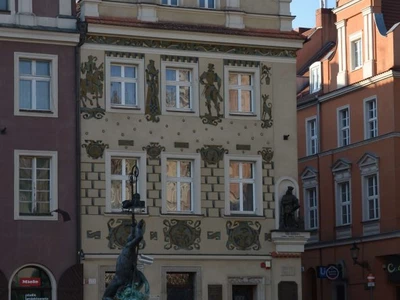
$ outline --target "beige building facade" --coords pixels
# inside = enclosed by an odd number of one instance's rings
[[[273,231],[279,228],[279,201],[290,185],[298,196],[297,171],[295,52],[302,44],[302,39],[291,30],[290,1],[179,1],[105,1],[83,0],[80,4],[81,20],[88,24],[85,40],[80,50],[81,162],[81,229],[85,284],[84,299],[100,299],[115,269],[116,260],[130,230],[130,214],[122,211],[122,201],[132,199],[129,175],[136,164],[139,174],[133,185],[144,202],[144,208],[137,210],[136,219],[145,221],[145,232],[140,252],[154,259],[153,263],[140,265],[150,284],[150,299],[276,299],[284,297],[285,291],[294,291],[301,300],[301,267],[300,256],[308,233]]]

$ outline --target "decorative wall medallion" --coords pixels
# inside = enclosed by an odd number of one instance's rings
[[[150,234],[150,240],[158,240],[158,233],[154,231],[151,231]]]
[[[208,72],[204,71],[200,77],[200,83],[204,86],[203,93],[206,99],[205,103],[208,113],[206,113],[202,116],[200,116],[202,120],[203,124],[210,124],[215,126],[222,121],[223,114],[221,112],[221,103],[223,103],[223,99],[220,93],[221,86],[222,82],[221,78],[214,72],[214,64],[209,63],[208,66]],[[212,107],[211,103],[213,103],[213,106],[216,112],[215,116],[212,115]],[[216,82],[217,86],[214,86]]]
[[[228,236],[228,240],[226,246],[228,250],[232,250],[236,248],[238,250],[259,250],[261,247],[259,239],[261,229],[261,225],[257,220],[256,222],[250,221],[233,221],[235,222],[227,221],[226,226]]]
[[[87,62],[81,64],[80,70],[83,78],[80,78],[80,100],[82,105],[81,109],[80,109],[84,119],[89,119],[91,118],[100,119],[105,115],[105,110],[101,107],[99,103],[99,99],[103,97],[103,90],[104,72],[103,63],[96,67],[97,57],[90,55]]]
[[[267,94],[263,95],[262,94],[263,104],[262,116],[261,119],[262,123],[261,127],[264,128],[268,128],[272,127],[273,123],[272,116],[272,103],[267,103],[268,98],[269,100],[269,95],[265,95]]]
[[[206,145],[202,148],[200,149],[196,149],[197,153],[200,153],[202,158],[206,164],[210,164],[212,165],[216,164],[223,159],[224,154],[228,154],[229,152],[228,150],[219,145]]]
[[[126,38],[106,36],[88,35],[86,39],[86,43],[92,43],[112,45],[116,45],[151,48],[171,49],[192,51],[211,52],[224,53],[248,55],[280,57],[296,57],[296,49],[280,49],[256,47],[243,47],[232,45],[233,46],[227,45],[191,43],[168,41],[149,39]]]
[[[189,143],[185,142],[174,142],[174,147],[177,148],[183,148],[188,149],[189,147]]]
[[[101,140],[85,140],[86,144],[82,144],[82,148],[86,148],[86,153],[87,151],[88,156],[94,159],[102,158],[103,156],[104,150],[109,148],[109,146],[108,144],[104,144]]]
[[[97,231],[87,230],[87,238],[100,239],[101,237],[101,231]]]
[[[251,149],[251,145],[245,144],[237,144],[236,146],[236,150],[241,150],[250,151]]]
[[[265,84],[268,85],[270,84],[270,78],[272,74],[271,71],[271,67],[269,67],[266,65],[262,64],[261,69],[261,75],[260,79],[261,81],[261,85],[265,80]]]
[[[221,232],[217,232],[209,231],[207,233],[207,239],[220,240],[221,240]]]
[[[107,246],[111,249],[117,249],[115,248],[121,249],[125,246],[127,239],[131,232],[131,224],[132,224],[130,219],[110,219],[107,224],[108,225],[109,235],[107,238],[109,241]],[[145,240],[142,240],[139,245],[139,249],[145,249]],[[143,232],[145,232],[145,223],[143,227]]]
[[[147,154],[150,158],[155,159],[159,158],[160,155],[162,151],[165,151],[165,147],[164,147],[158,144],[160,143],[155,143],[151,142],[148,146],[143,147],[142,150],[146,150]]]
[[[272,160],[274,153],[271,147],[263,147],[263,149],[262,151],[258,151],[258,155],[259,154],[261,155],[263,160],[267,163],[270,163]]]
[[[147,90],[147,95],[145,109],[146,116],[146,120],[154,122],[159,122],[161,118],[157,117],[162,114],[161,113],[159,98],[159,71],[155,67],[154,60],[150,60],[146,70],[146,82],[148,87]]]
[[[173,219],[170,221],[165,219],[163,223],[166,227],[163,228],[164,234],[164,241],[168,243],[164,247],[167,251],[173,247],[176,250],[182,249],[187,250],[200,249],[200,238],[201,230],[200,226],[202,221],[193,222],[192,220],[179,220]]]

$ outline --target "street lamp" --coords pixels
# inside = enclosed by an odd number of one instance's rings
[[[122,202],[122,208],[125,210],[131,210],[132,216],[132,225],[136,224],[135,215],[135,211],[136,207],[141,209],[145,207],[145,202],[140,200],[140,195],[138,192],[138,185],[139,169],[136,164],[132,167],[131,173],[129,175],[130,184],[131,188],[131,200],[126,200]],[[136,183],[135,186],[135,190],[133,187],[134,182]]]
[[[370,270],[369,264],[367,261],[363,261],[359,262],[358,259],[359,254],[360,250],[360,249],[354,241],[352,248],[350,249],[351,253],[351,256],[353,260],[353,264],[356,265],[358,265],[365,269]]]

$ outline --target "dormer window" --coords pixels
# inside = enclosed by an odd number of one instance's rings
[[[165,5],[178,6],[178,0],[161,0],[161,4]]]
[[[214,9],[216,8],[216,0],[199,0],[199,5],[201,8],[205,8]]]
[[[320,90],[321,88],[321,81],[322,83],[321,77],[322,79],[321,72],[321,62],[318,61],[311,65],[309,70],[310,86],[310,93],[314,93]]]
[[[351,68],[352,70],[356,70],[362,67],[363,63],[362,52],[362,32],[357,32],[357,33],[350,35],[349,39],[350,39],[351,62]]]

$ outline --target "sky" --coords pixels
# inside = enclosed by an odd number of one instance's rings
[[[315,26],[315,12],[320,6],[320,0],[292,0],[291,7],[291,13],[296,16],[293,22],[293,28],[303,27],[307,27],[311,28]],[[326,3],[327,8],[331,8],[335,6],[336,0],[326,0],[327,4]]]

